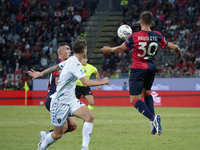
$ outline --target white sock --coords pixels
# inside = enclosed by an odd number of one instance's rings
[[[83,138],[82,141],[82,147],[87,148],[88,148],[88,147],[90,140],[92,132],[93,127],[93,123],[85,122],[84,123],[82,133]]]
[[[52,132],[51,132],[47,134],[44,141],[42,142],[41,147],[43,149],[45,149],[50,145],[56,141],[55,139],[54,141],[51,135]]]

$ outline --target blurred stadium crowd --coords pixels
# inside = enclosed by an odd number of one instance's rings
[[[90,16],[86,8],[86,3],[82,0],[78,1],[75,5],[72,0],[62,0],[61,2],[57,2],[55,5],[51,5],[48,0],[2,0],[0,3],[0,71],[0,88],[2,88],[2,84],[5,83],[4,89],[23,89],[23,83],[27,80],[30,86],[31,80],[27,73],[28,69],[32,68],[36,70],[42,71],[53,63],[57,58],[56,47],[57,43],[62,42],[67,42],[71,48],[71,46],[74,40],[81,38],[83,38],[84,35],[81,30],[81,26],[86,20]]]
[[[0,89],[12,89],[23,90],[24,83],[26,80],[31,88],[32,81],[26,72],[31,68],[41,71],[49,67],[57,59],[56,48],[57,43],[65,41],[71,46],[74,40],[84,38],[85,34],[81,29],[82,24],[84,24],[91,13],[87,12],[85,0],[81,0],[77,3],[73,3],[73,0],[63,0],[54,5],[50,4],[48,0],[2,0],[0,3],[0,83]],[[200,0],[149,0],[145,1],[139,0],[133,2],[125,0],[121,0],[120,10],[123,15],[123,20],[118,24],[129,24],[135,33],[140,30],[139,19],[140,13],[145,10],[148,10],[152,12],[154,16],[154,21],[151,29],[159,31],[166,37],[166,40],[178,44],[181,49],[181,54],[175,55],[169,50],[161,50],[160,48],[156,58],[157,68],[157,77],[200,77]],[[113,78],[126,78],[129,76],[129,72],[131,61],[131,51],[126,50],[124,53],[116,54],[105,54],[103,58],[103,67],[99,70],[101,77],[106,76]],[[121,44],[123,41],[116,36],[110,41],[109,46],[115,46]],[[96,3],[94,3],[92,8],[96,9]],[[2,86],[4,82],[6,85]]]
[[[157,0],[135,1],[121,0],[121,10],[123,13],[123,19],[120,24],[129,24],[132,28],[133,32],[136,32],[140,30],[140,20],[139,16],[144,10],[148,10],[152,12],[154,16],[154,21],[152,26],[152,30],[156,30],[162,33],[166,40],[174,43],[178,45],[181,49],[181,54],[174,55],[172,51],[164,49],[164,50],[159,49],[159,52],[156,57],[157,69],[157,77],[200,77],[200,12],[200,0]],[[131,53],[132,52],[127,50],[125,53],[117,54],[112,53],[104,55],[103,63],[104,63],[103,67],[100,72],[102,76],[109,76],[112,78],[120,78],[118,77],[127,78],[130,69]],[[123,42],[116,36],[110,41],[109,46],[114,46],[119,45]]]

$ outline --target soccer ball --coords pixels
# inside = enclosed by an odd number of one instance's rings
[[[40,105],[43,106],[44,102],[43,104],[43,101],[40,101]]]
[[[127,37],[131,34],[132,34],[132,30],[131,27],[125,24],[123,25],[122,25],[118,28],[117,33],[118,37],[121,39],[126,40]]]

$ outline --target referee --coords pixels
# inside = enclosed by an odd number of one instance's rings
[[[79,100],[82,94],[88,102],[88,109],[89,107],[90,111],[92,111],[94,107],[94,98],[92,93],[90,89],[90,87],[84,87],[81,81],[78,78],[76,85],[76,90],[75,88],[76,96]],[[84,58],[81,63],[83,68],[83,72],[85,73],[87,78],[89,79],[92,74],[95,74],[97,80],[100,81],[100,76],[98,72],[97,68],[92,65],[87,63],[88,59],[86,58]],[[101,86],[97,86],[98,91],[100,88],[101,90]]]

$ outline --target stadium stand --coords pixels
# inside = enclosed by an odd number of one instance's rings
[[[27,71],[32,68],[41,71],[50,66],[54,62],[57,57],[56,50],[57,43],[65,41],[71,46],[74,40],[81,38],[85,38],[88,42],[89,56],[89,63],[99,68],[101,77],[108,76],[112,78],[128,78],[131,61],[131,51],[125,51],[124,53],[116,54],[110,53],[104,55],[100,50],[101,47],[106,45],[113,46],[120,45],[123,41],[118,38],[116,32],[117,28],[122,24],[129,24],[134,32],[140,31],[139,22],[139,15],[143,10],[148,10],[152,12],[154,16],[154,22],[152,26],[152,30],[158,30],[166,37],[168,41],[178,44],[181,49],[181,54],[174,55],[171,50],[160,50],[156,57],[157,69],[156,77],[200,77],[200,1],[190,0],[192,1],[184,0],[138,0],[121,2],[121,0],[113,0],[109,1],[103,0],[99,4],[99,0],[60,0],[56,1],[52,0],[5,0],[0,2],[0,89],[4,89],[8,81],[11,88],[22,90],[23,84],[26,80],[31,90],[32,84],[32,79],[27,75]]]
[[[94,14],[95,9],[90,13],[91,9],[90,2],[86,2],[83,0],[61,0],[57,1],[51,0],[7,0],[3,1],[0,1],[0,70],[0,89],[6,89],[4,90],[13,89],[20,90],[26,80],[31,88],[32,83],[31,78],[28,76],[27,71],[32,68],[41,71],[50,66],[54,61],[57,57],[56,51],[56,47],[57,43],[65,41],[71,46],[74,40],[79,39],[82,31],[81,30],[82,25],[89,17],[92,12]],[[6,88],[8,83],[10,88]]]

